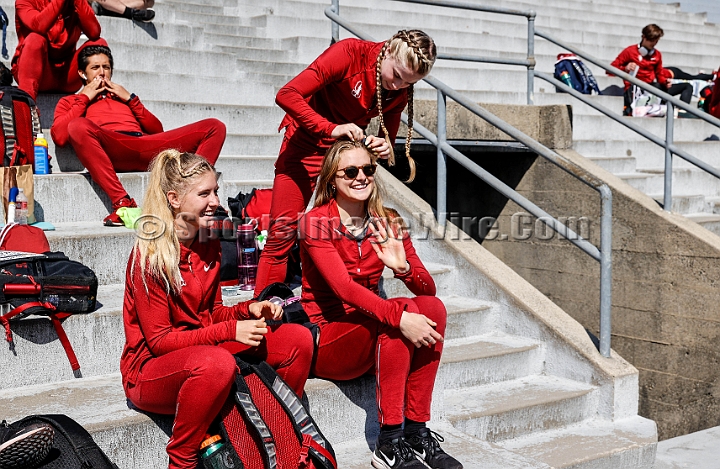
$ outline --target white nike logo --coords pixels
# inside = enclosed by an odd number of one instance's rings
[[[421,453],[416,450],[415,451],[415,452],[420,459],[423,460],[425,459],[426,455],[426,453],[424,449],[423,448],[422,453]]]
[[[211,268],[214,263],[214,261],[209,264],[205,266],[204,267],[205,272],[208,272],[210,268]]]
[[[395,457],[393,455],[392,459],[388,459],[386,456],[385,458],[388,463],[390,467],[394,466],[396,461]]]

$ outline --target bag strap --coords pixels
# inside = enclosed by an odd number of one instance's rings
[[[75,378],[81,378],[82,376],[78,359],[67,336],[61,324],[60,320],[69,317],[70,313],[64,313],[54,312],[56,308],[53,304],[46,302],[27,302],[13,309],[8,313],[4,315],[0,315],[0,324],[4,325],[6,341],[10,344],[11,351],[14,351],[14,342],[12,332],[10,326],[10,319],[24,313],[31,308],[38,307],[53,311],[48,315],[60,342],[69,360]]]
[[[332,468],[337,468],[337,463],[333,455],[324,447],[307,434],[303,434],[302,447],[299,462],[299,469],[307,468],[311,460],[310,456],[313,451],[321,456],[330,462]]]
[[[245,380],[239,372],[236,373],[235,382],[236,388],[235,399],[241,414],[251,430],[254,431],[256,437],[260,444],[262,455],[267,469],[277,469],[277,457],[276,446],[274,438],[253,401],[252,396]]]

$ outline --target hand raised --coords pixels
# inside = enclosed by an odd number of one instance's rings
[[[388,159],[390,156],[390,147],[388,144],[386,139],[380,137],[374,136],[366,136],[365,144],[375,155],[382,159]]]
[[[342,137],[346,137],[350,139],[356,141],[361,141],[364,137],[364,131],[360,127],[353,123],[349,123],[336,126],[331,133],[331,138],[337,139]]]
[[[114,95],[121,100],[127,102],[130,98],[131,94],[122,86],[116,83],[106,80],[106,87],[109,92]]]
[[[377,256],[387,267],[400,274],[407,272],[408,268],[405,250],[402,238],[404,234],[401,227],[396,224],[391,224],[388,228],[386,220],[373,219],[369,225],[369,227],[375,239],[371,241],[371,245],[375,251]]]
[[[235,340],[246,345],[255,347],[260,345],[264,335],[268,332],[264,317],[260,319],[246,320],[236,322],[236,329]]]
[[[422,314],[403,311],[400,323],[400,332],[418,348],[425,346],[432,346],[439,342],[444,342],[443,338],[434,328],[437,324]]]
[[[107,90],[104,79],[100,76],[96,76],[95,78],[90,81],[84,86],[80,92],[81,94],[85,94],[92,102],[100,93]]]
[[[256,302],[249,305],[248,307],[250,314],[256,318],[263,318],[269,320],[277,320],[281,319],[283,314],[283,310],[282,306],[278,305],[266,300],[267,301]]]

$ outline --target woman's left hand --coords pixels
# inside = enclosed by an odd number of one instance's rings
[[[390,147],[388,144],[386,139],[379,137],[368,135],[365,140],[365,144],[367,148],[371,150],[375,155],[382,159],[388,159],[390,155]]]
[[[395,273],[402,274],[407,272],[409,268],[407,262],[405,250],[403,242],[403,234],[401,226],[386,226],[387,221],[375,219],[370,222],[369,227],[376,240],[371,240],[371,244],[378,257],[388,268],[392,269]]]
[[[266,301],[252,303],[247,307],[252,317],[257,318],[264,318],[268,320],[278,320],[282,318],[283,310],[282,306],[278,305],[266,300]]]

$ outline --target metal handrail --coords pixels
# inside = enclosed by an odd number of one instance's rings
[[[525,16],[528,20],[528,60],[505,59],[501,61],[494,58],[474,57],[450,54],[438,54],[439,59],[455,60],[523,66],[527,68],[527,104],[534,104],[534,76],[549,82],[636,133],[665,149],[663,209],[670,212],[672,205],[672,175],[673,155],[677,155],[692,164],[716,177],[720,177],[720,172],[715,168],[691,155],[674,145],[674,107],[682,109],[696,117],[720,128],[720,120],[630,75],[625,72],[599,60],[591,55],[556,38],[545,32],[535,29],[535,12],[531,10],[525,11],[483,6],[447,0],[392,0],[401,2],[517,16]],[[668,103],[664,140],[625,119],[616,119],[617,114],[590,100],[580,98],[577,93],[572,93],[574,89],[557,80],[549,80],[547,74],[534,70],[536,63],[534,56],[534,36],[538,36],[565,49],[603,69],[664,100]]]
[[[600,263],[600,353],[606,357],[610,356],[611,323],[612,231],[612,193],[607,184],[585,171],[578,165],[564,158],[457,92],[435,77],[428,76],[423,80],[438,91],[438,134],[435,135],[419,123],[414,123],[413,129],[437,147],[438,181],[438,193],[436,210],[439,224],[445,225],[447,182],[447,174],[445,156],[449,156],[491,186],[529,212],[549,227],[567,239]],[[601,199],[601,226],[600,249],[578,235],[566,226],[478,165],[449,144],[446,138],[446,97],[449,97],[471,112],[492,125],[600,193]],[[333,39],[339,39],[339,25],[361,39],[374,40],[371,36],[363,32],[339,16],[338,0],[332,0],[333,4],[325,10],[325,15],[333,22],[332,27]],[[403,114],[403,119],[407,124],[407,116]]]

